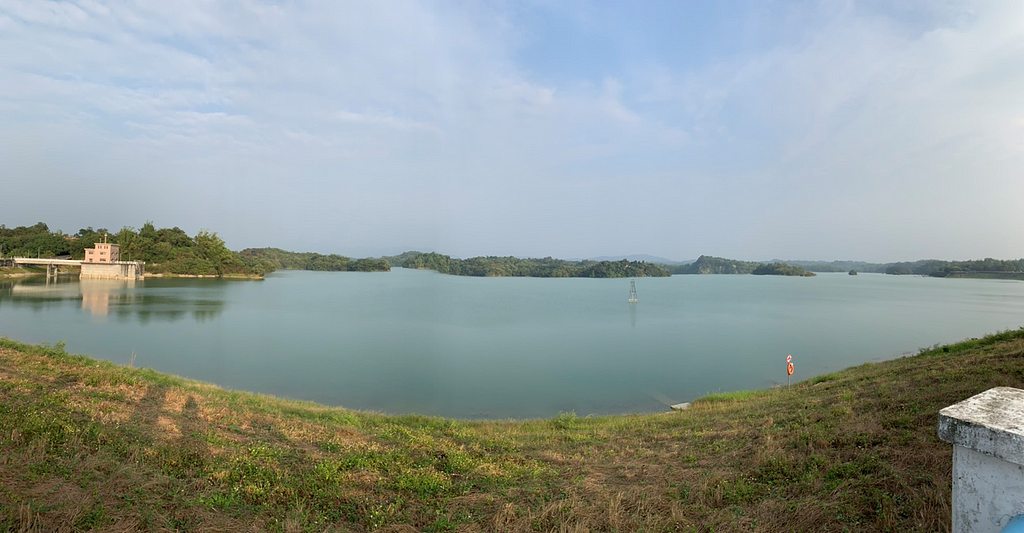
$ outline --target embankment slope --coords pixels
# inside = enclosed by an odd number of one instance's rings
[[[186,530],[359,531],[369,530],[488,531],[562,530],[741,531],[941,531],[949,529],[951,449],[935,437],[937,410],[994,386],[1024,387],[1024,331],[1013,331],[925,351],[918,356],[860,366],[795,384],[791,390],[750,391],[705,397],[680,413],[583,418],[565,414],[550,420],[469,422],[414,416],[384,416],[237,392],[140,369],[132,369],[65,353],[61,347],[29,346],[0,338],[0,530]]]

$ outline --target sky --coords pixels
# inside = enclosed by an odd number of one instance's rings
[[[429,249],[459,257],[482,255],[576,258],[643,253],[683,261],[703,254],[750,260],[795,259],[887,261],[1024,257],[1024,3],[938,0],[698,2],[486,1],[93,1],[0,0],[0,223],[10,227],[46,222],[52,230],[137,227],[150,220],[158,227],[216,231],[232,249],[269,246],[359,257]]]

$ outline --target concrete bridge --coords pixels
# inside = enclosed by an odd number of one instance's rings
[[[100,263],[86,262],[82,260],[29,258],[15,257],[13,261],[13,266],[47,266],[47,277],[56,276],[61,266],[81,266],[81,272],[80,277],[84,279],[88,278],[109,279],[141,279],[144,275],[144,262],[138,261],[121,261],[106,263]]]
[[[59,259],[27,258],[23,257],[13,257],[13,266],[47,266],[47,278],[52,277],[57,275],[60,266],[79,266],[84,262],[80,260]]]
[[[54,265],[58,266],[63,265],[79,266],[84,262],[81,260],[59,259],[31,258],[14,257],[13,260],[15,266],[30,265]]]

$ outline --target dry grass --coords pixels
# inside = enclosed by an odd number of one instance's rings
[[[26,346],[0,338],[0,530],[21,531],[559,531],[941,531],[949,529],[951,449],[935,437],[937,410],[994,386],[1024,387],[1024,331],[1015,331],[931,350],[914,357],[857,367],[795,385],[792,390],[752,391],[706,397],[682,413],[588,418],[567,414],[548,420],[520,422],[466,422],[414,416],[388,417],[229,391],[209,385],[65,354],[62,346]]]
[[[0,267],[0,279],[7,278],[12,278],[34,276],[38,275],[42,272],[45,275],[45,268],[41,269],[37,267]]]

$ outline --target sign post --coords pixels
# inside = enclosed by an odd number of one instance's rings
[[[794,366],[792,361],[793,359],[792,355],[787,355],[787,384],[787,388],[791,388],[791,377],[794,371]]]

